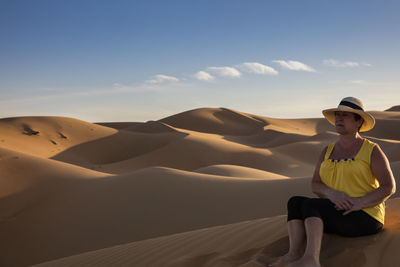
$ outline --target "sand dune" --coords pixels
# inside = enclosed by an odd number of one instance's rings
[[[71,147],[111,135],[116,133],[117,131],[113,129],[75,119],[62,117],[19,117],[15,118],[10,118],[0,119],[0,141],[1,147],[10,149],[24,153],[42,157],[51,157]]]
[[[225,108],[201,108],[180,113],[160,120],[160,121],[178,128],[193,130],[199,132],[213,133],[227,135],[248,135],[265,130],[276,130],[285,133],[298,133],[302,135],[313,135],[330,127],[326,120],[322,119],[278,119],[250,114]]]
[[[280,214],[285,210],[285,201],[275,201],[281,198],[286,199],[300,190],[311,195],[309,188],[309,179],[264,180],[247,178],[232,178],[158,167],[153,167],[128,174],[98,179],[50,179],[20,193],[2,199],[0,203],[1,233],[2,239],[0,249],[6,253],[2,260],[4,264],[25,265],[124,243],[170,234],[257,218]],[[22,250],[24,254],[23,258],[17,257]],[[32,198],[39,202],[31,202]],[[33,238],[27,239],[27,235]],[[270,201],[274,200],[273,206]],[[29,223],[30,227],[25,227]]]
[[[103,173],[58,161],[34,156],[11,150],[0,147],[0,198],[8,196],[22,191],[44,180],[51,179],[78,179],[102,177],[106,177],[110,175]]]
[[[384,111],[400,111],[400,105],[396,105],[398,106],[394,106]]]
[[[186,170],[193,170],[204,167],[217,164],[227,164],[243,166],[247,166],[253,168],[272,172],[286,176],[294,176],[303,177],[310,174],[310,166],[300,164],[299,159],[291,158],[284,154],[276,155],[267,149],[256,148],[229,141],[217,135],[213,134],[198,133],[185,130],[185,136],[182,138],[176,138],[176,141],[170,142],[166,145],[157,149],[126,160],[108,164],[102,166],[105,171],[112,173],[124,173],[152,166],[162,166]]]
[[[110,165],[128,160],[133,160],[140,156],[153,153],[153,151],[157,151],[168,144],[176,142],[176,140],[183,139],[186,134],[182,133],[163,133],[147,135],[143,133],[120,130],[118,133],[99,139],[87,142],[84,144],[70,148],[51,158],[61,161],[67,162],[89,168],[96,169],[102,168],[101,171],[116,173],[130,172],[139,168],[133,165],[123,169],[108,167]],[[149,164],[142,167],[154,166],[158,165]]]
[[[121,245],[113,247],[90,252],[38,265],[38,267],[53,266],[165,266],[173,267],[200,266],[263,266],[272,262],[287,251],[289,245],[286,227],[286,216],[278,216],[269,218],[265,218],[209,228]],[[321,253],[321,264],[326,267],[349,266],[360,266],[373,267],[380,266],[397,267],[400,259],[397,249],[400,244],[400,198],[388,201],[386,230],[380,234],[358,238],[345,238],[333,235],[325,234],[323,238],[323,245]]]
[[[244,113],[224,108],[201,108],[180,113],[160,120],[160,121],[178,128],[186,129],[201,132],[220,134],[237,135],[245,135],[253,133],[255,131],[261,131],[266,123],[266,122],[257,118],[248,115]]]
[[[139,122],[91,123],[64,117],[24,117],[0,119],[0,251],[0,266],[26,266],[50,261],[47,266],[200,266],[261,266],[254,259],[269,263],[288,247],[284,213],[287,199],[294,194],[312,195],[309,184],[316,160],[324,147],[338,138],[334,128],[322,118],[298,119],[279,119],[255,115],[224,108],[201,108],[180,113],[157,121]],[[339,263],[360,266],[392,266],[397,258],[398,235],[400,228],[396,223],[400,215],[400,203],[397,199],[390,202],[388,230],[379,236],[351,240],[327,235],[322,255],[324,266],[335,266]],[[376,128],[363,135],[380,145],[387,155],[397,180],[400,174],[400,113],[394,108],[389,111],[372,111],[377,121]],[[342,251],[343,241],[349,249]]]

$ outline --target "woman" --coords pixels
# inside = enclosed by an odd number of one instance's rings
[[[340,136],[338,141],[324,148],[315,169],[312,181],[312,191],[321,198],[309,198],[297,196],[291,198],[288,202],[288,230],[290,247],[288,253],[270,266],[277,266],[283,264],[289,264],[286,266],[320,266],[319,257],[323,232],[337,234],[343,236],[352,237],[375,234],[381,231],[384,223],[385,209],[384,203],[395,191],[395,181],[386,156],[378,145],[360,136],[359,132],[368,131],[374,127],[375,119],[368,113],[364,111],[364,107],[361,101],[353,97],[347,97],[342,100],[337,108],[324,110],[323,114],[328,121],[335,126]]]

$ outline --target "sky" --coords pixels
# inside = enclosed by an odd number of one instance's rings
[[[336,107],[342,98],[349,96],[361,98],[367,110],[384,110],[400,103],[400,31],[400,1],[354,0],[294,0],[290,1],[234,0],[171,0],[115,1],[0,0],[0,117],[31,116],[67,116],[91,122],[156,120],[185,111],[205,107],[222,107],[263,116],[282,118],[311,118],[322,117],[321,110]]]

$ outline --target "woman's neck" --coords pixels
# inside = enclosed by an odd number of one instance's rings
[[[359,134],[357,131],[355,134],[340,135],[339,143],[344,147],[348,147],[352,146],[356,143],[363,140],[363,139]]]

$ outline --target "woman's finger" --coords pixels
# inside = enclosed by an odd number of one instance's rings
[[[345,203],[346,209],[351,209],[353,207],[353,203],[350,201],[346,201]]]
[[[344,194],[344,196],[342,200],[349,203],[353,204],[353,202],[354,202],[352,198],[346,194]]]
[[[352,208],[353,206],[352,202],[348,201],[341,201],[343,202],[338,202],[338,208],[339,206],[341,210],[347,210]]]
[[[345,215],[346,215],[355,210],[352,209],[350,209],[346,211],[342,214]]]
[[[338,210],[342,210],[346,209],[345,205],[343,203],[339,202],[338,203],[336,206],[338,207]]]

